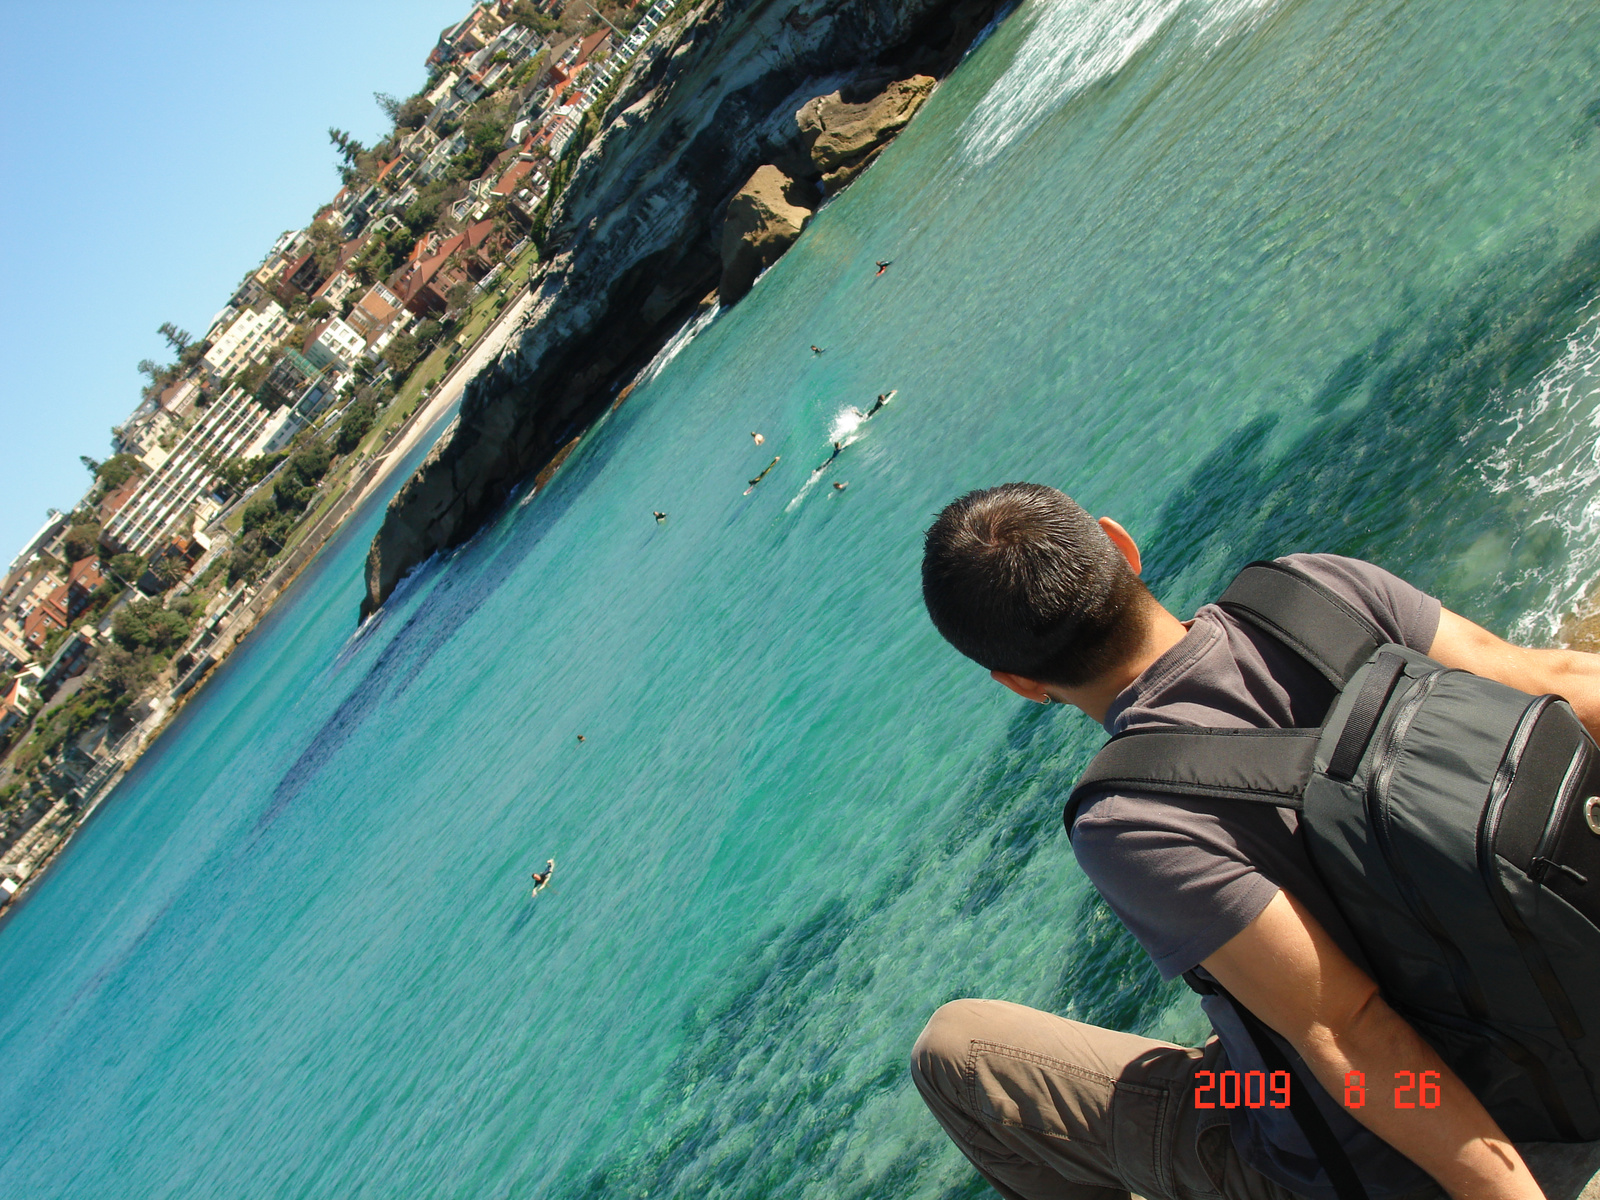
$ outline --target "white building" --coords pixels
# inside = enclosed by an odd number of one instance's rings
[[[283,308],[275,301],[268,301],[260,311],[245,309],[220,335],[201,360],[214,380],[221,381],[251,363],[265,362],[274,348],[288,333],[291,327]]]
[[[326,321],[306,348],[306,357],[318,367],[336,366],[347,373],[365,356],[367,345],[365,337],[342,319],[334,317]]]
[[[464,130],[458,130],[451,137],[439,143],[420,164],[413,178],[420,183],[426,183],[443,174],[450,161],[467,148],[467,138]]]
[[[193,504],[211,489],[218,468],[229,459],[240,455],[256,440],[267,421],[267,414],[247,392],[235,385],[205,409],[159,469],[144,477],[128,502],[105,524],[102,539],[124,551],[147,555],[163,541],[174,529]]]

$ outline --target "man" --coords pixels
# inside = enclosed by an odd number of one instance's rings
[[[1362,967],[1363,955],[1305,855],[1292,811],[1129,792],[1090,797],[1075,822],[1072,845],[1082,868],[1169,979],[1196,968],[1273,1030],[1296,1068],[1296,1086],[1323,1085],[1317,1100],[1372,1200],[1438,1196],[1440,1187],[1457,1199],[1539,1198],[1540,1189],[1494,1120],[1425,1041],[1387,1005]],[[1228,997],[1211,996],[1202,1003],[1219,1036],[1196,1050],[1097,1028],[1000,1001],[955,1001],[937,1011],[913,1049],[913,1079],[940,1123],[1003,1197],[1117,1200],[1133,1192],[1152,1200],[1214,1195],[1254,1200],[1331,1199],[1334,1192],[1286,1108],[1219,1108],[1206,1080],[1264,1067]],[[1210,604],[1184,623],[1161,606],[1139,580],[1141,553],[1130,535],[1109,517],[1094,521],[1063,493],[1032,484],[1010,484],[961,497],[928,530],[923,567],[923,593],[932,622],[953,645],[1025,699],[1074,705],[1113,733],[1150,726],[1287,727],[1320,725],[1333,690],[1309,665],[1267,636]],[[1592,733],[1600,729],[1600,658],[1571,652],[1513,647],[1376,566],[1329,555],[1299,555],[1285,561],[1334,591],[1393,641],[1531,693],[1563,694]],[[1435,1108],[1397,1108],[1390,1092],[1397,1072],[1437,1072],[1441,1099]],[[1362,1072],[1371,1096],[1360,1108],[1342,1104],[1352,1072]]]
[[[544,872],[537,872],[532,873],[533,893],[534,898],[548,883],[553,873],[555,863],[553,859],[548,860]],[[584,740],[580,734],[579,741]]]

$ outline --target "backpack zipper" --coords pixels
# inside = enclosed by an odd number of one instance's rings
[[[1529,864],[1528,876],[1541,886],[1550,869],[1555,869],[1574,877],[1581,886],[1587,883],[1587,878],[1572,868],[1549,857],[1564,825],[1569,805],[1578,789],[1578,783],[1585,765],[1583,748],[1579,746],[1575,753],[1558,791],[1557,799]]]
[[[1414,918],[1430,934],[1446,961],[1458,993],[1484,1037],[1526,1073],[1562,1140],[1581,1141],[1554,1080],[1545,1064],[1516,1040],[1493,1028],[1488,1016],[1486,1000],[1463,955],[1429,907],[1395,851],[1388,823],[1387,794],[1398,759],[1396,748],[1440,678],[1452,669],[1444,668],[1425,674],[1402,704],[1384,736],[1367,789],[1367,816],[1383,858]],[[1491,887],[1491,897],[1499,894]]]
[[[1584,1037],[1583,1025],[1540,943],[1526,925],[1505,888],[1496,864],[1495,843],[1506,797],[1537,722],[1557,699],[1548,695],[1537,698],[1523,713],[1494,777],[1477,839],[1477,856],[1480,875],[1545,1004],[1560,1031],[1569,1042]],[[1554,812],[1541,838],[1541,851],[1559,817]],[[1561,809],[1564,798],[1564,785],[1554,808]],[[1568,779],[1574,774],[1569,766]]]

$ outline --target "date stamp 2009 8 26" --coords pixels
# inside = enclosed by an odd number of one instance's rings
[[[1286,1108],[1290,1103],[1292,1077],[1288,1071],[1224,1071],[1197,1071],[1193,1099],[1196,1108]],[[1422,1072],[1396,1071],[1393,1105],[1396,1109],[1437,1108],[1441,1104],[1440,1072],[1428,1070]],[[1353,1070],[1345,1076],[1343,1105],[1352,1109],[1364,1107],[1368,1097],[1365,1073]]]

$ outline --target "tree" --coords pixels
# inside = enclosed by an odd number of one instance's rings
[[[330,316],[333,312],[333,307],[327,300],[319,298],[311,302],[306,309],[306,316],[313,321],[319,321]]]
[[[152,684],[161,672],[161,662],[147,650],[130,650],[120,645],[115,645],[102,651],[98,660],[100,678],[114,697],[135,698]]]
[[[172,609],[164,608],[157,599],[133,601],[119,609],[112,620],[113,639],[117,645],[128,651],[151,650],[159,654],[168,654],[179,645],[189,634],[189,623],[182,613]]]
[[[145,558],[133,553],[123,553],[111,558],[110,567],[118,581],[125,586],[132,586],[143,574],[147,566]]]
[[[354,168],[360,156],[366,152],[366,147],[347,132],[331,126],[327,132],[331,142],[339,152],[344,164],[348,168]]]
[[[227,561],[227,584],[231,587],[241,581],[253,581],[271,558],[263,536],[259,531],[244,534],[234,545]]]
[[[263,495],[254,500],[244,508],[241,517],[241,528],[245,534],[254,532],[267,526],[277,515],[278,507],[270,496]]]
[[[72,526],[65,535],[63,547],[69,561],[75,562],[95,554],[97,550],[101,527],[93,523],[85,523]]]
[[[543,14],[528,0],[517,0],[512,9],[511,20],[522,25],[536,33],[547,35],[556,31],[560,25],[560,19]]]
[[[326,221],[314,221],[310,229],[309,234],[312,256],[317,268],[318,274],[325,278],[332,275],[341,265],[343,240],[338,230]]]
[[[136,455],[124,453],[116,455],[97,466],[96,473],[98,481],[109,491],[120,487],[130,478],[143,470],[143,463]]]
[[[175,355],[181,355],[192,340],[191,336],[188,332],[177,327],[171,321],[160,324],[157,331],[168,343]]]
[[[388,119],[392,126],[398,126],[404,103],[392,95],[381,91],[375,91],[373,95],[375,101]]]
[[[334,439],[334,449],[340,454],[346,454],[357,448],[374,423],[377,411],[375,403],[368,397],[353,402],[345,411]]]
[[[401,334],[392,339],[384,352],[384,358],[397,375],[403,375],[413,367],[421,353],[416,338],[408,334]]]
[[[209,349],[212,343],[202,338],[201,340],[189,343],[179,354],[179,365],[186,370],[192,369]]]
[[[151,571],[160,585],[162,591],[170,590],[183,580],[188,573],[189,565],[181,555],[168,553],[161,558],[153,567]]]
[[[80,455],[80,461],[92,475],[97,475],[100,469],[101,463],[97,460],[87,455]]]
[[[418,130],[425,122],[435,106],[420,94],[408,98],[401,107],[396,119],[396,129]]]

